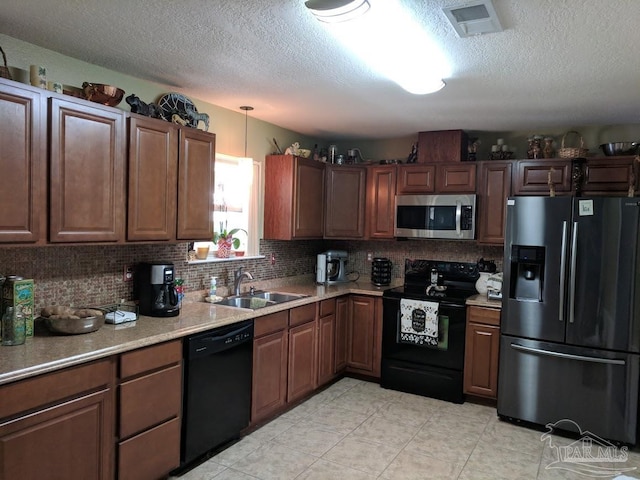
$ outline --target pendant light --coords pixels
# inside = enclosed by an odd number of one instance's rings
[[[245,135],[244,154],[245,159],[247,156],[247,141],[248,121],[248,111],[253,111],[254,107],[244,105],[246,106],[240,106],[239,108],[245,112]]]

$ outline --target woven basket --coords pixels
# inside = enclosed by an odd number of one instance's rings
[[[5,54],[2,48],[0,46],[0,52],[2,55],[4,66],[0,66],[0,77],[5,78],[12,80],[13,80],[11,73],[7,65],[6,55]]]
[[[569,131],[563,135],[561,143],[561,147],[558,151],[558,156],[561,158],[582,158],[586,157],[588,152],[588,148],[584,148],[584,141],[582,136],[578,132],[574,131]],[[577,135],[580,139],[580,147],[565,147],[565,140],[566,136],[571,133]]]

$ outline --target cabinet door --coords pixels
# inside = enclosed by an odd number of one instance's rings
[[[318,321],[318,332],[317,336],[318,346],[317,350],[318,354],[317,371],[317,385],[321,386],[333,379],[335,375],[335,332],[336,328],[335,299],[325,300],[321,302],[321,315]],[[332,305],[330,311],[323,315],[322,312],[322,306],[327,304]]]
[[[396,168],[395,165],[388,166],[372,167],[367,170],[367,236],[370,238],[394,238],[395,215]]]
[[[436,165],[399,165],[397,168],[397,185],[396,194],[414,194],[433,193],[435,190],[435,181]]]
[[[351,371],[368,374],[372,374],[374,369],[374,347],[375,325],[375,309],[373,297],[359,296],[358,295],[349,297],[348,334],[347,367]]]
[[[0,479],[43,479],[47,478],[82,479],[91,479],[102,480],[112,478],[113,445],[112,426],[112,393],[108,388],[97,391],[30,414],[0,423]]]
[[[348,316],[349,314],[348,299],[347,295],[336,299],[336,310],[335,349],[335,372],[340,373],[346,368],[347,362],[348,334]]]
[[[180,128],[180,137],[178,177],[178,200],[177,213],[178,217],[177,240],[200,240],[211,241],[213,228],[213,195],[215,188],[214,178],[215,146],[215,135],[195,129]]]
[[[459,163],[457,164],[438,165],[436,171],[436,192],[441,193],[476,193],[476,165],[473,163]]]
[[[92,106],[51,97],[50,102],[50,242],[115,242],[124,240],[125,196],[124,169],[125,131],[124,112],[108,107]]]
[[[312,321],[289,329],[289,351],[288,366],[287,401],[291,402],[301,398],[314,390],[316,386],[316,322]]]
[[[506,201],[511,192],[511,176],[512,166],[511,162],[487,161],[480,164],[478,195],[478,243],[501,245],[504,243],[504,236],[506,217]]]
[[[497,389],[500,331],[499,322],[500,310],[469,306],[467,320],[464,374],[464,392],[468,394],[477,395],[493,399],[497,399]]]
[[[284,406],[287,398],[287,380],[288,336],[286,329],[258,338],[254,339],[253,355],[252,394],[251,419],[252,423],[268,417]]]
[[[324,225],[324,165],[315,161],[295,157],[295,173],[293,215],[293,230],[292,235],[293,239],[314,238],[322,238]]]
[[[557,193],[566,193],[571,192],[571,160],[518,160],[515,165],[516,171],[514,172],[513,187],[513,193],[516,195],[524,195],[549,194],[550,190],[549,180],[551,181]]]
[[[129,120],[129,159],[127,241],[144,240],[174,240],[176,236],[177,174],[178,166],[178,130],[173,124],[146,117],[132,115]]]
[[[365,222],[365,192],[366,170],[362,167],[336,166],[327,166],[326,173],[326,212],[324,234],[324,238],[363,238]]]
[[[587,160],[584,173],[584,179],[582,191],[583,194],[617,194],[626,195],[631,187],[635,188],[637,180],[634,168],[635,157],[608,157],[604,158],[591,158]]]
[[[44,115],[45,105],[40,93],[0,82],[0,145],[2,172],[0,178],[0,243],[44,243],[46,236],[46,121]]]

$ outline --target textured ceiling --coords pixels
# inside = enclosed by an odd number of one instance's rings
[[[72,57],[162,84],[193,97],[236,111],[240,105],[254,105],[252,116],[301,133],[329,138],[351,137],[382,138],[410,135],[423,130],[457,129],[503,131],[552,128],[558,126],[628,124],[640,123],[640,64],[636,50],[640,42],[640,0],[492,0],[505,31],[471,38],[459,38],[442,13],[443,6],[464,4],[464,0],[399,0],[435,39],[453,67],[444,89],[432,95],[414,96],[369,69],[339,46],[304,6],[304,0],[56,0],[3,0],[0,4],[0,32]],[[428,61],[417,44],[414,56],[416,62]],[[390,0],[370,0],[373,9],[376,3]]]

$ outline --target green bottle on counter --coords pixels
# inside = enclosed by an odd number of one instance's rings
[[[25,318],[20,311],[16,311],[13,306],[8,306],[2,318],[2,345],[8,346],[25,344],[26,330],[26,325]]]

